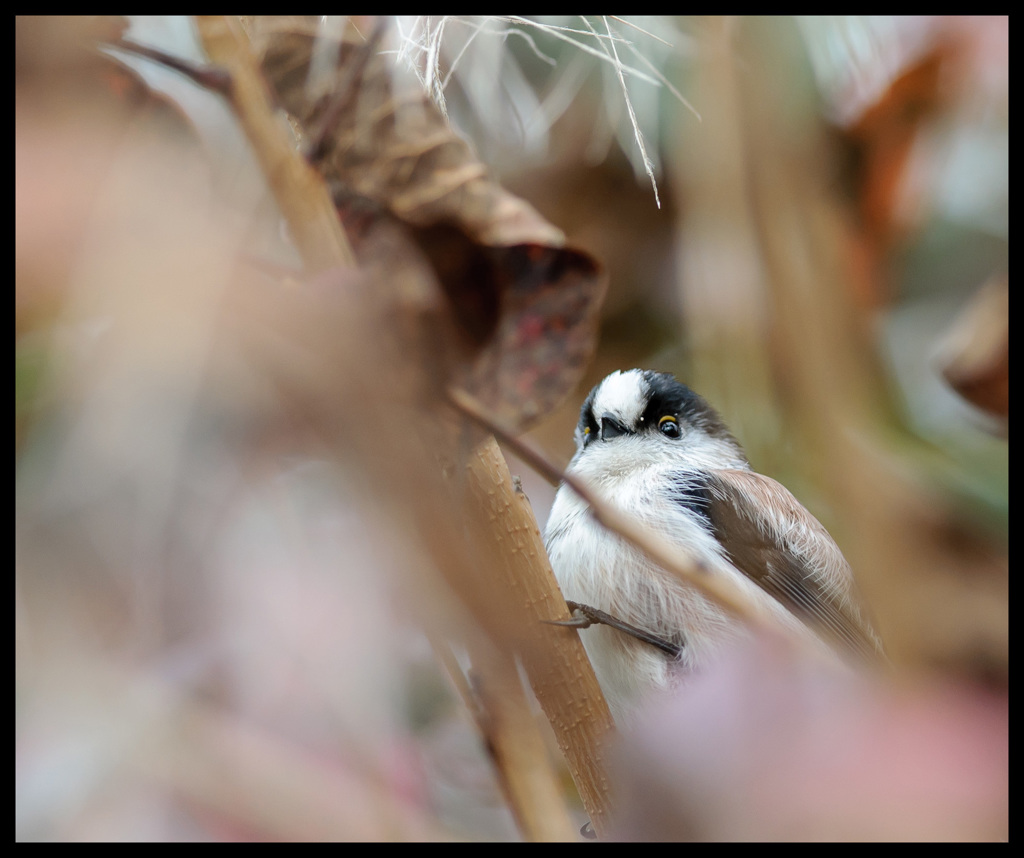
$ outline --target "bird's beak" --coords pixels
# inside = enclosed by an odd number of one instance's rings
[[[623,423],[609,413],[602,414],[600,434],[601,440],[606,441],[625,434],[629,431]]]

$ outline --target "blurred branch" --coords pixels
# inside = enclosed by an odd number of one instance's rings
[[[199,86],[219,92],[230,98],[232,81],[231,77],[224,69],[213,66],[198,66],[164,51],[123,38],[110,42],[112,46],[132,54],[146,58],[183,74]]]
[[[514,659],[484,647],[475,648],[470,655],[473,666],[469,683],[445,645],[441,644],[442,660],[476,723],[496,770],[508,803],[525,838],[532,842],[573,842],[577,839],[556,774],[522,686]]]
[[[320,174],[308,164],[286,135],[284,122],[276,115],[268,89],[238,21],[228,16],[197,16],[196,20],[204,48],[212,61],[227,70],[231,76],[231,99],[238,117],[250,141],[307,267],[308,273],[313,274],[337,266],[354,266],[355,259],[336,213],[332,200]]]

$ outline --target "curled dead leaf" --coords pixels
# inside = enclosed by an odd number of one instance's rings
[[[494,409],[502,419],[521,427],[548,412],[574,389],[592,353],[604,284],[598,264],[588,254],[565,247],[564,235],[528,204],[494,182],[467,144],[451,128],[411,75],[404,75],[390,56],[380,53],[374,37],[365,44],[353,28],[329,37],[316,19],[259,17],[250,22],[251,34],[266,76],[306,142],[319,156],[319,166],[333,190],[339,212],[362,264],[384,268],[380,282],[405,282],[419,276],[399,273],[408,254],[380,255],[379,231],[399,226],[427,264],[437,284],[437,303],[451,318],[430,341],[442,350],[443,384],[459,383]],[[326,72],[313,59],[327,54],[336,59]],[[422,356],[436,363],[437,353]]]

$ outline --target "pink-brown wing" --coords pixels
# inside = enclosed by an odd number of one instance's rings
[[[727,551],[733,564],[798,617],[829,641],[872,659],[882,654],[880,640],[861,612],[850,567],[828,532],[781,483],[751,471],[724,469],[709,473],[707,500],[709,517],[716,537]]]

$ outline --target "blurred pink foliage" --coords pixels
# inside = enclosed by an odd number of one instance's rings
[[[628,732],[618,753],[622,818],[619,834],[629,840],[856,841],[924,841],[1002,840],[1008,836],[1008,700],[977,687],[921,680],[910,684],[894,684],[889,677],[859,677],[823,663],[800,662],[768,641],[753,641],[725,656],[717,669],[695,678],[672,696],[654,703]]]

